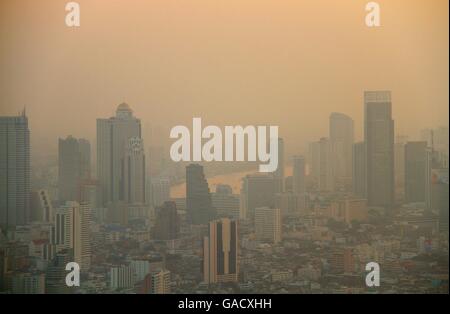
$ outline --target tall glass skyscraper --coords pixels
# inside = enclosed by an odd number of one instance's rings
[[[29,221],[30,193],[30,132],[28,126],[28,119],[24,111],[18,116],[4,117],[0,117],[0,227],[5,228],[17,225],[24,225]]]
[[[387,209],[393,207],[394,203],[394,122],[392,118],[391,91],[366,91],[364,95],[365,108],[364,125],[364,137],[366,146],[367,188],[367,197],[369,206],[383,207]]]
[[[123,191],[122,164],[126,151],[128,140],[133,137],[141,138],[141,124],[140,120],[134,117],[131,109],[126,103],[122,103],[117,107],[116,116],[108,119],[97,119],[97,170],[98,178],[101,188],[102,204],[105,205],[110,202],[116,202],[124,199]]]

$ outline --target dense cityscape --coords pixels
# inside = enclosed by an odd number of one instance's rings
[[[288,155],[283,138],[278,138],[278,169],[270,173],[258,173],[256,162],[202,163],[173,162],[169,155],[169,136],[156,126],[144,135],[140,120],[127,103],[119,104],[111,118],[97,118],[95,146],[89,140],[65,134],[59,134],[57,157],[37,161],[30,146],[30,130],[26,110],[16,116],[0,116],[0,293],[127,293],[131,294],[210,293],[448,293],[449,240],[448,125],[419,130],[420,138],[395,133],[393,110],[396,104],[389,91],[360,91],[364,117],[351,117],[344,113],[330,111],[328,125],[329,133],[311,140],[303,155]],[[366,286],[366,265],[372,261],[380,265],[380,286]],[[80,286],[66,285],[66,264],[74,262],[80,266]],[[363,121],[363,141],[355,142],[354,118]]]

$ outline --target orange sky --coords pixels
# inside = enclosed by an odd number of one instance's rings
[[[397,133],[417,135],[420,128],[448,124],[448,0],[379,0],[382,28],[370,29],[364,23],[366,1],[356,0],[176,0],[79,0],[81,7],[81,28],[69,29],[64,25],[66,0],[0,0],[0,115],[14,114],[26,104],[32,133],[33,152],[56,154],[57,138],[70,134],[95,140],[95,118],[111,116],[119,102],[127,101],[144,123],[158,124],[167,128],[181,124],[191,125],[193,116],[202,117],[204,123],[221,125],[262,124],[278,125],[290,152],[303,151],[307,142],[328,134],[328,115],[333,111],[343,112],[354,118],[356,138],[362,138],[363,91],[373,89],[391,89],[393,98],[393,112]]]

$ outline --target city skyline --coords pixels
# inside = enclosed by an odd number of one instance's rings
[[[159,120],[168,140],[170,127],[188,124],[194,116],[202,116],[208,124],[223,126],[229,123],[258,125],[267,121],[281,126],[280,133],[292,153],[305,154],[309,140],[328,134],[327,126],[317,123],[328,118],[328,113],[336,111],[348,114],[355,122],[355,142],[363,138],[363,110],[360,106],[363,90],[393,89],[392,99],[396,104],[392,113],[396,123],[396,133],[417,136],[416,126],[424,128],[448,124],[448,1],[438,0],[428,3],[418,0],[383,3],[383,25],[377,29],[368,29],[364,23],[365,2],[359,0],[350,5],[321,0],[283,3],[275,5],[269,1],[260,2],[250,1],[243,3],[230,2],[219,9],[218,4],[201,1],[196,4],[187,1],[182,10],[161,1],[152,1],[152,6],[144,2],[130,7],[120,1],[104,10],[101,1],[81,1],[84,22],[79,29],[68,29],[63,22],[64,6],[46,0],[38,3],[7,0],[1,4],[2,33],[0,67],[4,70],[0,75],[0,115],[14,115],[25,106],[31,120],[30,129],[34,130],[31,142],[36,155],[48,156],[51,151],[56,152],[57,145],[51,138],[70,135],[90,140],[95,146],[95,118],[111,116],[112,107],[122,102],[128,102],[143,122],[144,139],[149,132],[148,126]],[[304,132],[297,131],[296,124],[303,125]],[[23,29],[33,29],[33,33],[19,32]],[[76,130],[80,121],[86,126]],[[228,20],[234,21],[235,27],[229,26]],[[36,65],[24,69],[30,63]]]
[[[449,243],[448,0],[351,1],[310,0],[277,2],[273,0],[226,1],[190,0],[118,1],[82,0],[72,2],[9,0],[0,1],[0,220],[0,294],[174,294],[180,309],[195,304],[189,295],[200,295],[209,310],[214,305],[210,295],[248,302],[246,294],[377,294],[449,294]]]

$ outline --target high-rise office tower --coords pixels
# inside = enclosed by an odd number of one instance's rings
[[[335,170],[334,170],[336,179],[343,184],[348,185],[352,178],[352,152],[354,140],[354,122],[350,117],[342,113],[333,112],[329,118],[329,137],[335,148],[334,163]]]
[[[366,198],[367,193],[366,186],[367,182],[366,171],[366,150],[364,142],[358,142],[353,145],[353,175],[352,173],[353,179],[352,178],[353,194],[361,198]]]
[[[191,223],[195,225],[206,224],[217,216],[212,205],[210,190],[201,165],[195,164],[191,164],[186,167],[186,203],[188,216]]]
[[[133,137],[128,140],[125,154],[122,165],[123,167],[123,176],[122,180],[123,184],[123,189],[124,201],[130,204],[145,204],[146,200],[145,195],[146,187],[145,169],[146,167],[143,140],[137,137]]]
[[[282,138],[278,138],[278,164],[277,169],[273,172],[275,183],[275,193],[281,193],[285,191],[285,170],[284,161],[285,163],[284,156],[284,141]]]
[[[82,139],[77,139],[69,135],[66,139],[59,139],[58,150],[58,198],[61,203],[78,200],[80,182],[90,178],[90,146],[89,141]]]
[[[91,210],[87,203],[81,203],[70,201],[56,210],[55,217],[55,231],[54,242],[57,248],[57,251],[66,250],[70,250],[73,255],[73,261],[77,262],[80,266],[81,270],[85,270],[90,268],[91,258],[90,232],[91,216]]]
[[[293,159],[293,193],[296,194],[303,194],[306,192],[305,177],[305,160],[303,156],[294,156]]]
[[[160,240],[170,240],[177,239],[179,235],[180,229],[180,225],[179,218],[177,212],[177,208],[175,202],[167,201],[161,206],[156,208],[155,211],[156,218],[154,230],[154,238]]]
[[[11,226],[28,224],[30,217],[29,206],[30,208],[30,133],[28,127],[28,119],[24,111],[21,115],[9,117],[0,117],[0,225],[4,230]]]
[[[271,243],[276,244],[281,241],[282,237],[282,226],[281,209],[274,209],[266,207],[255,208],[255,232],[257,240]]]
[[[407,203],[418,202],[425,202],[426,177],[426,153],[427,143],[423,140],[418,142],[407,142],[405,146],[405,181],[405,199]]]
[[[102,204],[105,205],[109,202],[116,202],[123,199],[123,188],[121,187],[122,177],[122,169],[121,165],[125,155],[127,145],[130,138],[135,137],[141,138],[141,124],[140,120],[134,117],[131,109],[127,104],[123,103],[118,106],[116,112],[116,116],[108,119],[97,119],[97,171],[99,183],[101,188]]]
[[[208,237],[205,237],[203,243],[203,280],[205,283],[234,282],[238,282],[238,240],[237,221],[225,218],[209,222],[209,230]]]
[[[255,208],[260,207],[273,207],[275,204],[275,184],[274,179],[271,175],[256,174],[254,175],[248,175],[243,179],[242,184],[241,194],[243,211],[245,212],[245,217],[253,220]]]
[[[392,118],[392,114],[391,95],[390,91],[366,91],[364,94],[365,110],[364,123],[364,137],[366,145],[367,190],[368,205],[388,208],[392,208],[394,204],[394,122]]]
[[[334,166],[333,168],[335,150],[334,149],[335,145],[330,139],[326,138],[321,138],[318,142],[314,142],[310,144],[310,151],[312,171],[312,175],[317,185],[318,190],[324,192],[329,192],[334,191],[335,187],[335,183]]]

